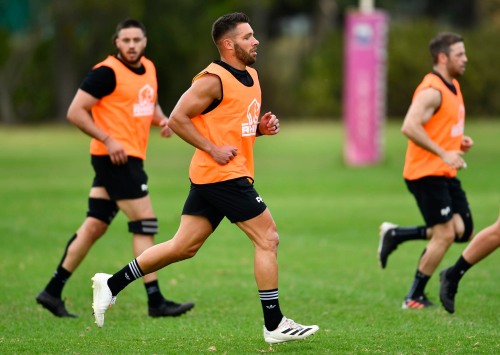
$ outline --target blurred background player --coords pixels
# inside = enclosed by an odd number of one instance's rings
[[[454,33],[440,33],[430,41],[429,47],[433,60],[433,71],[426,75],[415,91],[412,102],[405,117],[401,131],[408,139],[403,175],[408,189],[414,196],[425,222],[424,226],[402,227],[385,221],[380,227],[380,241],[378,251],[378,257],[382,268],[386,267],[388,257],[400,244],[409,240],[430,239],[420,258],[414,280],[403,302],[402,309],[413,308],[419,309],[434,305],[423,293],[427,283],[450,246],[454,242],[467,242],[473,236],[473,221],[466,195],[457,176],[457,170],[467,167],[462,157],[473,145],[472,139],[464,135],[465,113],[464,102],[457,79],[465,72],[467,60],[463,37]]]
[[[128,227],[133,236],[133,253],[137,256],[154,244],[154,236],[158,231],[158,221],[154,213],[148,191],[148,177],[143,167],[151,124],[162,127],[160,134],[164,137],[169,137],[173,134],[168,125],[168,120],[157,101],[157,84],[156,69],[153,63],[143,56],[147,44],[146,31],[143,24],[133,19],[127,19],[118,24],[112,41],[118,53],[109,56],[90,71],[79,88],[68,110],[68,119],[82,131],[92,137],[90,149],[91,159],[95,174],[88,201],[87,218],[69,241],[55,273],[43,291],[36,297],[36,301],[58,317],[77,317],[67,310],[61,296],[65,284],[95,243],[106,231],[118,211],[123,211],[129,220]],[[165,299],[161,293],[155,272],[143,277],[148,299],[148,312],[151,317],[178,316],[193,308],[193,303],[179,304]]]

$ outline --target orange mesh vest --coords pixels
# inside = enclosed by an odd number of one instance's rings
[[[465,114],[465,108],[463,99],[458,81],[452,80],[457,92],[456,96],[445,84],[440,77],[431,73],[426,75],[415,91],[413,98],[422,90],[431,87],[441,92],[441,105],[431,118],[424,126],[424,128],[431,139],[445,150],[460,150],[464,130]],[[441,158],[418,146],[409,139],[407,149],[403,174],[404,178],[408,180],[413,180],[428,176],[436,176],[455,177],[457,173],[456,169],[451,168],[441,160]]]
[[[205,114],[200,114],[191,120],[201,134],[217,146],[230,145],[238,149],[237,156],[225,165],[218,164],[209,154],[197,148],[191,161],[189,174],[192,182],[196,184],[205,184],[223,181],[241,177],[247,177],[254,178],[254,167],[253,146],[255,141],[257,124],[260,116],[261,98],[261,92],[257,72],[252,68],[246,67],[253,79],[254,83],[252,87],[247,87],[237,80],[228,70],[217,64],[211,63],[208,67],[194,78],[193,82],[203,75],[208,73],[217,75],[221,79],[223,96],[222,100],[215,109]]]
[[[116,79],[116,86],[114,91],[109,95],[103,97],[92,109],[92,114],[95,124],[114,139],[118,141],[123,145],[127,155],[145,159],[150,128],[155,109],[157,93],[157,85],[156,70],[154,64],[143,56],[140,61],[145,68],[145,72],[142,76],[134,73],[119,60],[113,56],[108,56],[105,60],[93,67],[108,66],[114,71]],[[93,138],[90,144],[90,154],[95,155],[108,155],[105,144]]]

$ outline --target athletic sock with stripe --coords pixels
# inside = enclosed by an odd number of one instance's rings
[[[259,295],[261,302],[264,316],[264,320],[265,326],[267,330],[272,331],[276,329],[281,321],[283,317],[283,315],[280,309],[278,297],[278,289],[274,289],[270,290],[259,290]]]
[[[116,273],[110,278],[108,280],[108,286],[110,289],[113,296],[115,296],[128,285],[137,279],[145,275],[140,268],[136,259],[135,259],[122,269]]]

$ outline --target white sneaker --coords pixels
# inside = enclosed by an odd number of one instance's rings
[[[104,323],[104,315],[105,311],[113,305],[116,301],[116,297],[113,297],[111,291],[108,286],[107,281],[113,275],[102,273],[97,273],[92,277],[93,285],[92,284],[93,292],[93,302],[92,306],[94,311],[95,323],[99,326],[97,327],[102,327]]]
[[[270,344],[278,343],[303,339],[313,334],[320,328],[316,325],[303,325],[296,323],[291,319],[288,319],[284,316],[282,320],[276,329],[272,331],[268,331],[264,325],[264,341]]]

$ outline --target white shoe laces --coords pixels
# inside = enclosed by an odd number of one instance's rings
[[[303,326],[295,322],[294,320],[290,319],[287,318],[286,322],[290,328],[295,329],[297,328],[302,329],[303,327]]]

